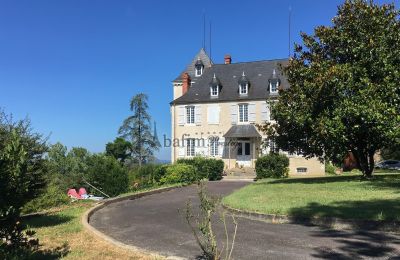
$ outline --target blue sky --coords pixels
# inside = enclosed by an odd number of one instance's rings
[[[169,136],[171,131],[169,108],[169,103],[172,99],[172,81],[202,47],[203,24],[202,17],[205,12],[207,21],[212,20],[212,57],[215,63],[222,63],[224,54],[231,53],[233,62],[285,58],[288,54],[288,8],[292,6],[292,42],[299,42],[299,31],[311,32],[316,25],[329,25],[341,1],[290,0],[270,1],[211,1],[162,1],[148,0],[136,1],[120,0],[114,1],[68,0],[0,1],[0,106],[17,118],[29,116],[36,131],[49,135],[51,144],[59,141],[69,147],[76,146],[86,147],[93,152],[104,151],[105,144],[114,139],[123,119],[129,115],[129,99],[140,91],[149,95],[150,114],[157,123],[158,134],[161,142],[164,134]],[[159,150],[158,158],[169,159],[169,148]]]

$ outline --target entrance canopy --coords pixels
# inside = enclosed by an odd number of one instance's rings
[[[250,138],[255,137],[260,138],[261,136],[257,130],[254,125],[249,125],[236,125],[232,126],[224,136],[226,138]]]

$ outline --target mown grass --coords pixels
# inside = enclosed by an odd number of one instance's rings
[[[60,258],[65,259],[156,259],[153,257],[139,252],[135,252],[117,247],[96,237],[84,229],[81,223],[81,218],[85,211],[94,206],[96,202],[92,201],[77,201],[49,211],[52,213],[31,217],[24,220],[28,227],[36,231],[36,237],[39,238],[40,246],[40,251],[36,253],[36,259],[56,259]],[[135,192],[121,195],[125,196],[146,191],[152,189],[148,188],[144,190],[139,190]],[[180,186],[179,183],[174,185],[169,185],[156,187],[157,189],[167,187]]]
[[[400,174],[390,174],[376,174],[373,179],[367,180],[358,175],[332,176],[313,178],[293,178],[278,180],[263,180],[245,187],[224,198],[223,203],[231,207],[254,212],[283,215],[287,215],[303,217],[335,217],[347,219],[382,220],[395,220],[400,221]]]

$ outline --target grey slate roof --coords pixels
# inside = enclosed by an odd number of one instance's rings
[[[224,137],[229,138],[245,138],[258,137],[262,137],[256,129],[254,125],[234,125],[225,133]]]
[[[272,77],[274,68],[276,72],[276,77],[273,81],[279,79],[282,88],[289,88],[287,80],[280,70],[280,64],[284,66],[288,63],[288,59],[278,59],[276,60],[272,60],[236,63],[228,64],[214,64],[210,67],[205,67],[202,77],[195,78],[195,82],[184,95],[171,102],[171,104],[209,103],[210,102],[232,101],[249,100],[264,100],[270,95],[269,90],[269,82]],[[210,97],[210,83],[212,80],[214,73],[221,83],[219,97]],[[241,78],[244,71],[249,84],[248,96],[239,96],[239,86],[238,82]]]
[[[202,48],[194,58],[191,63],[187,66],[185,70],[178,75],[178,77],[172,82],[179,82],[183,79],[181,77],[184,72],[187,72],[192,80],[193,80],[199,77],[195,77],[195,65],[198,61],[199,57],[200,59],[200,60],[204,66],[204,68],[207,68],[213,65],[212,61],[211,60],[203,48]]]

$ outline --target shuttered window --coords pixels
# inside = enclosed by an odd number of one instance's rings
[[[244,123],[244,122],[248,122],[249,121],[248,116],[248,104],[239,104],[239,122]]]
[[[194,124],[195,122],[195,107],[193,106],[186,106],[186,123],[189,124]]]
[[[192,139],[186,139],[186,156],[190,156],[189,157],[195,156],[195,139],[191,138]]]
[[[218,154],[218,145],[219,141],[218,137],[212,137],[209,139],[210,155],[211,156],[217,156]]]

